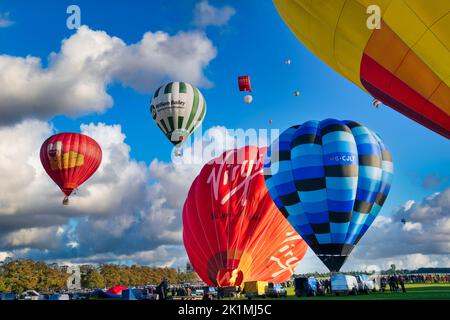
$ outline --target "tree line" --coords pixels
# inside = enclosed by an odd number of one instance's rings
[[[101,264],[97,266],[91,265],[80,265],[81,277],[81,284],[83,288],[92,289],[103,289],[118,285],[137,287],[152,284],[159,284],[164,277],[168,279],[169,283],[176,284],[197,282],[199,279],[195,273],[186,273],[180,272],[174,268],[165,268],[134,265],[130,266],[110,264]],[[67,273],[67,266],[60,266],[56,264],[48,264],[44,262],[29,260],[8,260],[0,264],[0,292],[13,292],[20,293],[26,290],[35,290],[42,293],[49,292],[56,292],[65,290],[67,279],[71,275]]]

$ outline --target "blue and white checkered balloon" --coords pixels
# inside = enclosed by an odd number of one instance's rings
[[[266,185],[273,200],[291,224],[324,263],[330,271],[339,271],[354,247],[369,228],[383,205],[390,190],[393,171],[392,157],[380,137],[369,129],[353,121],[341,121],[333,119],[327,119],[323,121],[309,121],[301,125],[292,127],[283,132],[268,150],[265,171]]]

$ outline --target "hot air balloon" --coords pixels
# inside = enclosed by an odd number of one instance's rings
[[[354,247],[369,228],[383,205],[390,190],[393,167],[391,155],[380,137],[369,129],[353,121],[341,121],[332,119],[321,121],[309,121],[301,125],[291,127],[282,133],[269,149],[270,161],[266,162],[265,181],[270,194],[275,203],[286,218],[328,268],[333,272],[339,271]]]
[[[40,151],[40,156],[41,162],[46,172],[51,178],[60,188],[65,195],[63,204],[68,205],[68,199],[71,194],[75,190],[93,175],[100,165],[102,158],[102,150],[96,141],[86,135],[75,133],[61,133],[48,138],[43,144]]]
[[[295,91],[294,94],[295,98],[296,97],[300,96],[300,92],[299,91]]]
[[[210,286],[239,286],[245,281],[259,280],[263,281],[282,282],[290,278],[296,267],[306,252],[307,246],[278,210],[267,192],[262,172],[264,157],[267,148],[261,149],[250,146],[228,151],[205,165],[191,187],[183,209],[183,239],[190,262],[201,279]]]
[[[108,289],[106,292],[112,294],[117,295],[121,295],[123,291],[128,289],[128,287],[124,286],[120,286],[121,285],[117,286],[114,286]]]
[[[179,148],[182,143],[186,141],[189,136],[200,126],[204,119],[207,109],[205,99],[199,90],[190,84],[183,82],[172,82],[162,86],[156,90],[152,100],[150,109],[152,117],[162,132],[166,135],[167,139],[177,147],[176,155],[180,154]]]
[[[376,106],[377,110],[381,104],[381,102],[379,100],[375,99],[374,99],[372,103],[375,108]]]
[[[247,104],[251,104],[253,101],[253,96],[251,95],[246,95],[244,98],[244,102]]]
[[[291,59],[286,59],[285,62],[286,65],[291,65],[292,62]]]
[[[421,0],[401,1],[393,1],[375,0],[371,1],[359,0],[338,1],[334,0],[315,1],[305,0],[273,0],[278,12],[292,31],[305,46],[336,71],[382,102],[406,116],[445,137],[450,138],[450,49],[449,24],[450,0],[434,0],[432,5],[425,5]],[[369,6],[379,6],[381,18],[379,24],[370,25],[377,17]]]
[[[250,78],[247,74],[246,76],[239,76],[238,78],[238,82],[239,90],[245,92],[247,91],[252,92],[251,84],[250,83]]]

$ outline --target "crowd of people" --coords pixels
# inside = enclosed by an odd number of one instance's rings
[[[450,275],[448,274],[412,274],[410,275],[401,275],[406,283],[430,283],[428,284],[435,283],[450,283]]]
[[[381,277],[380,282],[380,291],[383,292],[386,290],[386,285],[390,286],[389,287],[389,291],[392,292],[399,292],[401,287],[401,289],[402,293],[406,293],[405,284],[405,278],[402,276],[390,275],[392,276]]]
[[[160,300],[174,299],[179,298],[179,299],[188,300],[198,298],[197,290],[203,290],[205,286],[197,285],[169,285],[167,278],[164,278],[159,285],[154,288],[153,289],[152,293]]]
[[[150,294],[157,296],[160,300],[173,299],[190,299],[199,298],[197,293],[200,289],[203,293],[203,299],[210,299],[213,297],[219,299],[223,299],[225,295],[224,292],[224,288],[218,287],[216,292],[212,295],[211,292],[203,292],[207,287],[200,285],[169,285],[167,278],[164,278],[158,286],[152,288],[148,288]],[[405,284],[426,283],[450,283],[450,274],[419,274],[397,275],[393,274],[389,275],[380,276],[379,281],[381,293],[387,291],[387,286],[390,292],[401,292],[406,293]],[[331,294],[332,291],[330,279],[322,279],[317,281],[317,290],[319,294]],[[291,283],[285,284],[289,287]]]

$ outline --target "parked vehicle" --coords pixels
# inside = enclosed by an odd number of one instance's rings
[[[312,277],[298,277],[294,279],[295,292],[296,296],[315,296],[319,294],[318,289],[318,282],[315,278],[311,276]]]
[[[356,278],[358,282],[358,291],[363,293],[368,294],[372,291],[374,291],[376,290],[374,281],[370,280],[368,276],[369,275],[362,274],[361,275],[357,275]]]
[[[382,283],[381,284],[382,277],[379,275],[372,275],[368,278],[374,282],[374,287],[375,287],[374,291],[381,291]]]
[[[33,290],[28,290],[24,292],[20,295],[19,301],[20,300],[41,300],[45,297],[42,296],[42,298],[39,293],[37,291]]]
[[[17,295],[14,293],[0,293],[0,300],[4,300],[2,301],[9,300],[15,300],[17,299]]]
[[[282,297],[287,297],[287,292],[286,288],[279,283],[275,283],[269,282],[271,283],[268,283],[265,295],[268,297],[273,297],[277,298]]]
[[[331,275],[331,287],[332,293],[333,293],[337,296],[341,294],[348,294],[357,295],[358,293],[358,282],[356,278],[356,277],[349,275],[341,274],[337,274],[337,273]]]
[[[244,283],[244,288],[245,296],[249,299],[255,298],[258,297],[265,297],[266,295],[266,291],[268,287],[268,282],[264,281],[249,281]]]
[[[70,298],[68,294],[52,294],[48,295],[48,296],[46,300],[70,300]]]
[[[224,295],[224,297],[231,298],[235,298],[240,294],[240,290],[239,286],[226,286],[228,287],[223,287]]]
[[[204,293],[205,293],[203,289],[194,289],[192,292],[192,296],[203,297]]]

